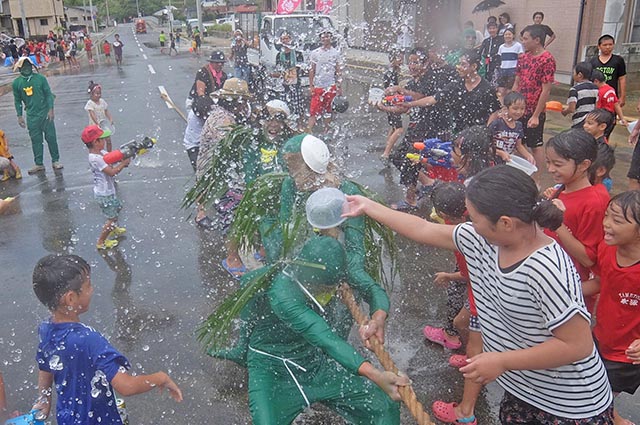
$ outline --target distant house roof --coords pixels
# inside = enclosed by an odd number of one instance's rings
[[[237,13],[248,13],[257,12],[257,7],[258,6],[254,5],[242,4],[244,5],[239,5],[235,7],[233,7],[233,10]]]
[[[93,14],[97,14],[98,12],[98,7],[96,6],[91,6],[93,7],[87,6],[65,6],[65,9],[75,9],[80,11],[89,12]]]

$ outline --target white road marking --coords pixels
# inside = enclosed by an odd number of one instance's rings
[[[146,61],[148,58],[146,54],[143,54],[143,57]]]
[[[167,100],[170,100],[170,97],[164,86],[160,85],[158,88],[162,96],[162,97],[166,97],[165,102],[167,106],[169,109],[173,109],[173,107],[171,103]]]
[[[152,74],[156,74],[156,72],[150,63],[149,65],[148,63],[148,68],[150,73]]]
[[[140,52],[141,52],[145,51],[141,48],[139,48]]]

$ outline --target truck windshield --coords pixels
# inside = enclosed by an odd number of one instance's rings
[[[305,17],[293,17],[290,15],[285,18],[278,18],[274,19],[274,33],[276,37],[279,37],[281,33],[285,30],[290,33],[296,38],[309,39],[315,39],[322,29],[327,28],[333,29],[332,21],[327,17],[313,17],[309,16]]]

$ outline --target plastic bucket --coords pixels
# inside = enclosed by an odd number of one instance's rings
[[[115,126],[113,126],[109,120],[105,119],[104,119],[99,122],[99,126],[102,130],[109,131],[112,136],[115,132]]]
[[[627,130],[628,130],[630,134],[632,133],[634,129],[637,124],[638,120],[634,120],[636,121],[629,122],[627,126]]]
[[[373,87],[369,89],[369,93],[368,102],[371,104],[377,105],[377,104],[381,103],[384,97],[384,90],[380,88],[376,87]]]
[[[346,218],[341,216],[348,210],[345,194],[336,188],[321,188],[312,194],[307,200],[305,208],[308,222],[315,228],[320,229],[326,229],[338,226],[344,222]]]
[[[507,165],[520,170],[524,172],[530,176],[534,173],[538,171],[537,167],[529,162],[523,158],[519,157],[520,156],[511,155],[511,160],[505,163]]]

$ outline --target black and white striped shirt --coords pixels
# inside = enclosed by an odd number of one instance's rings
[[[572,116],[572,128],[582,128],[582,126],[587,114],[595,109],[598,98],[598,87],[593,83],[589,81],[584,81],[574,85],[570,90],[568,99],[567,100],[567,104],[575,102],[576,106],[575,112]]]
[[[498,249],[476,233],[471,223],[458,225],[454,232],[454,242],[467,261],[470,278],[482,329],[483,346],[484,352],[501,352],[524,349],[540,344],[552,337],[552,331],[565,323],[577,313],[590,321],[590,316],[583,302],[580,279],[570,258],[555,241],[533,253],[509,273],[502,273],[498,263]],[[563,418],[582,419],[598,415],[608,408],[613,398],[604,366],[594,346],[591,356],[574,363],[552,369],[538,370],[514,370],[505,372],[497,380],[504,390],[516,397],[544,411]]]

